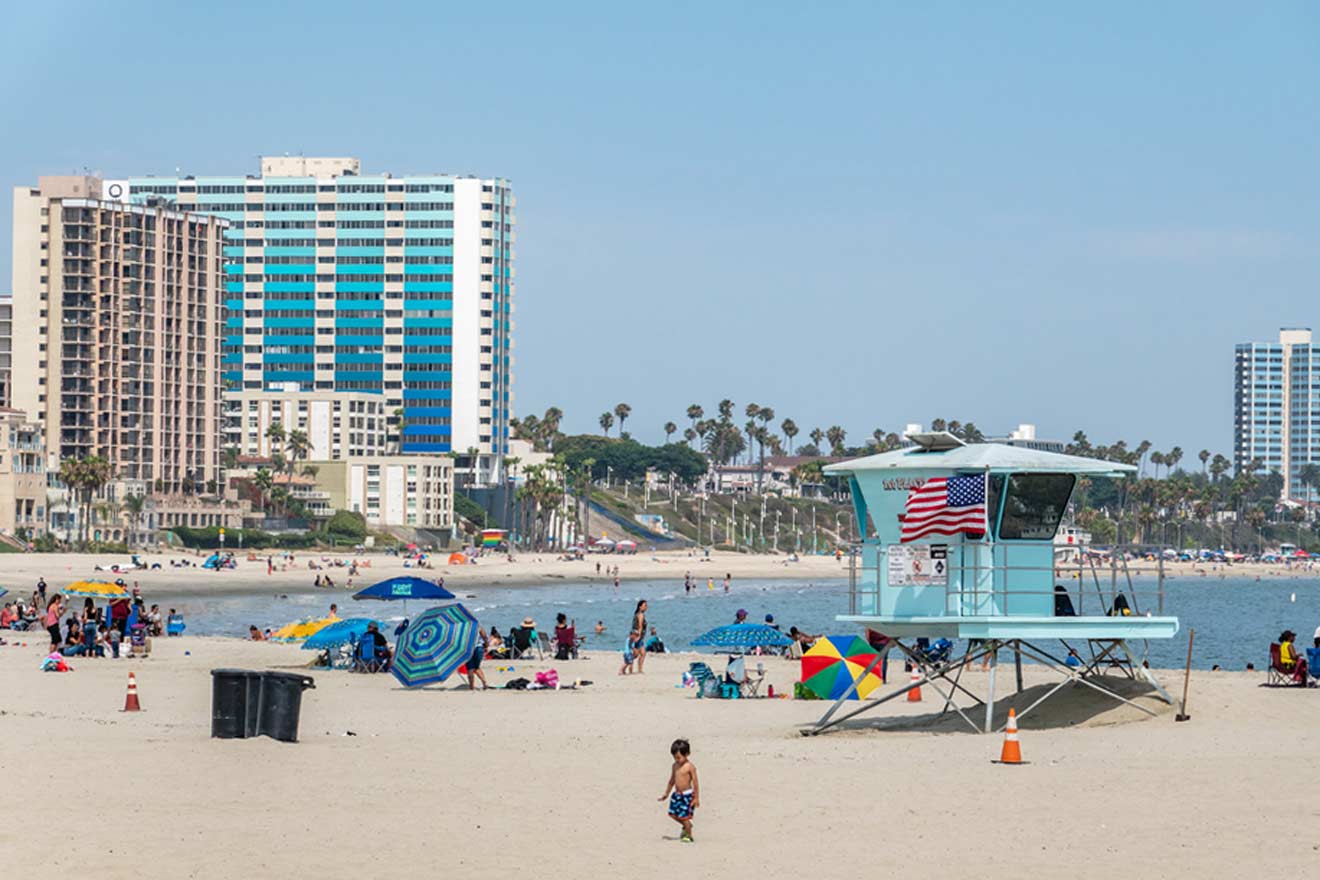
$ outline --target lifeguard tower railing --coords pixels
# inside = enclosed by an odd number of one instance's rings
[[[1023,550],[1001,542],[1002,563],[949,564],[946,582],[916,589],[944,591],[944,616],[958,618],[1006,617],[1024,613],[1013,605],[1034,596],[1067,594],[1074,616],[1108,616],[1123,597],[1133,615],[1163,616],[1165,567],[1161,547],[1133,544],[1094,550],[1066,544],[1055,549],[1066,554],[1049,567],[1013,561]],[[879,569],[886,564],[885,547],[874,544],[854,545],[849,556],[849,615],[871,615],[891,603],[882,603],[883,590],[911,592],[914,587],[883,587]],[[1014,579],[1040,583],[1042,572],[1053,572],[1053,587],[1048,590],[1024,590]],[[876,561],[870,565],[863,563],[867,556]]]

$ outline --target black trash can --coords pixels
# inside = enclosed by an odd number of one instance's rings
[[[261,708],[258,733],[284,742],[297,742],[302,690],[315,687],[313,678],[302,674],[279,672],[263,672],[261,692]]]
[[[215,669],[211,671],[213,678],[212,720],[211,733],[213,738],[243,738],[257,736],[261,711],[262,673],[253,671],[236,669]]]

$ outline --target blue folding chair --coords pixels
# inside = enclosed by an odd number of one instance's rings
[[[352,671],[356,672],[373,673],[380,672],[383,667],[385,659],[377,650],[375,639],[368,634],[359,639],[355,647]]]
[[[1313,647],[1306,649],[1306,653],[1308,666],[1308,673],[1312,679],[1320,679],[1320,647]]]

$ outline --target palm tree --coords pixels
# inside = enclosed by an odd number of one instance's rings
[[[931,432],[939,432],[947,430],[947,422],[943,419],[938,418],[932,420],[930,427]]]
[[[1210,451],[1206,449],[1202,449],[1198,454],[1198,457],[1202,464],[1203,468],[1203,477],[1207,472],[1207,463],[1211,457]]]
[[[818,427],[815,427],[808,435],[809,438],[815,446],[819,449],[822,442],[825,437],[825,432]]]
[[[622,436],[624,429],[624,423],[631,413],[631,407],[625,403],[619,403],[614,407],[613,414],[617,417],[619,426],[620,436]]]
[[[664,424],[663,428],[665,436],[665,441],[666,445],[670,443],[671,436],[678,430],[676,425],[673,421],[669,421]]]
[[[1313,463],[1309,463],[1302,466],[1298,472],[1298,478],[1302,485],[1307,489],[1306,500],[1309,505],[1311,498],[1311,490],[1320,488],[1320,465]]]
[[[1144,465],[1146,453],[1149,451],[1152,445],[1149,440],[1143,440],[1138,445],[1135,450],[1139,466],[1139,476],[1144,475]],[[1154,460],[1152,456],[1152,464]]]
[[[308,477],[314,481],[319,473],[319,466],[310,464],[308,465],[304,465],[301,469],[301,474]]]
[[[284,426],[280,422],[274,421],[265,430],[265,436],[271,443],[271,455],[274,456],[280,453],[280,450],[284,449],[284,437],[285,439]]]
[[[1168,475],[1171,475],[1184,454],[1180,446],[1175,446],[1169,452],[1165,454],[1165,463],[1168,468]]]
[[[976,427],[974,423],[969,421],[962,426],[961,438],[967,443],[979,443],[984,442],[984,436],[980,429]]]
[[[697,422],[703,418],[704,414],[704,409],[698,404],[692,404],[687,407],[686,414],[690,421],[692,429],[696,430]]]
[[[270,469],[263,467],[257,470],[253,478],[253,483],[257,487],[260,510],[264,513],[266,508],[266,500],[268,495],[272,490],[274,486],[274,478]]]
[[[559,435],[561,422],[564,415],[562,409],[553,406],[548,408],[540,421],[540,428],[539,435],[546,449],[553,450],[555,438]]]
[[[721,419],[726,420],[731,420],[734,406],[733,402],[728,399],[722,399],[718,405],[718,409]]]
[[[123,501],[122,508],[128,519],[130,528],[128,544],[131,548],[135,544],[141,520],[145,511],[146,499],[144,494],[127,494]]]
[[[794,439],[799,434],[799,428],[792,419],[786,418],[781,423],[780,427],[788,442],[788,454],[792,456],[792,451]]]
[[[1221,454],[1215,454],[1213,457],[1209,467],[1210,476],[1214,482],[1218,482],[1222,475],[1228,471],[1231,467],[1231,463]]]
[[[609,412],[603,412],[599,418],[598,422],[603,431],[604,436],[608,437],[610,428],[614,425],[614,415]]]
[[[298,428],[289,432],[287,440],[286,450],[288,454],[287,473],[291,484],[296,465],[301,460],[305,459],[310,455],[311,447],[309,439],[306,433]]]
[[[226,470],[232,470],[237,468],[240,455],[239,447],[229,446],[222,451],[222,468]]]
[[[846,437],[846,431],[840,426],[834,425],[827,430],[825,435],[829,442],[831,447],[831,454],[835,456],[840,456],[844,454],[844,441]]]
[[[686,428],[683,433],[684,438],[688,445],[691,446],[694,440],[699,436],[694,427]]]
[[[1165,454],[1157,451],[1150,454],[1149,459],[1154,467],[1155,479],[1158,479],[1159,475],[1159,468],[1165,461]]]

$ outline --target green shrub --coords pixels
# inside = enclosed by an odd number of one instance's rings
[[[326,532],[335,537],[355,541],[361,541],[366,538],[367,530],[365,517],[360,513],[343,510],[337,510],[327,523],[325,528]]]

